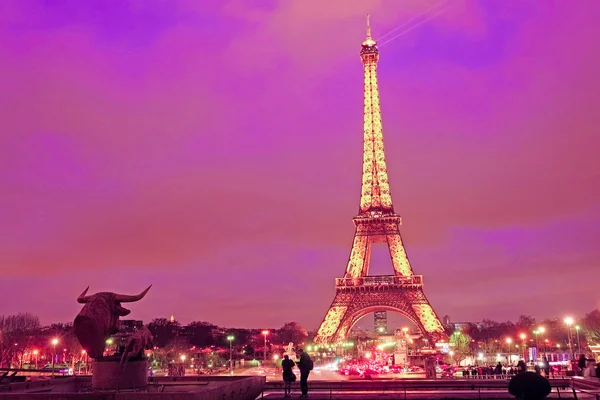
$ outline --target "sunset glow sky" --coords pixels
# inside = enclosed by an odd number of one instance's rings
[[[0,3],[0,315],[30,310],[46,323],[72,320],[80,308],[75,299],[83,290],[137,292],[153,283],[147,298],[132,307],[131,317],[144,320],[174,314],[180,321],[207,320],[222,326],[277,327],[292,319],[311,329],[317,328],[334,296],[334,278],[343,276],[354,231],[351,219],[358,212],[362,148],[362,68],[359,53],[364,34],[364,13],[371,12],[374,39],[431,7],[446,11],[380,48],[379,78],[385,143],[394,208],[403,218],[402,232],[414,272],[424,275],[425,292],[440,317],[448,313],[454,320],[515,319],[522,313],[540,318],[582,314],[600,306],[600,109],[599,1],[593,0],[563,1],[516,0],[452,1],[439,5],[430,0],[376,1],[216,1],[176,0],[80,1],[5,0]],[[381,247],[373,257],[373,274],[393,273]]]

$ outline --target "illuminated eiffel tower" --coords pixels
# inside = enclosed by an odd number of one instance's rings
[[[317,333],[315,343],[329,343],[343,341],[350,330],[358,320],[367,314],[382,311],[395,311],[405,316],[418,326],[424,336],[432,346],[437,341],[447,339],[441,323],[424,294],[422,276],[414,275],[404,247],[399,229],[401,218],[394,212],[385,159],[379,95],[376,72],[379,55],[377,44],[371,37],[369,18],[367,14],[367,36],[360,53],[364,68],[364,139],[361,195],[359,213],[352,219],[356,228],[351,252],[344,277],[336,279],[336,295]],[[395,275],[377,276],[368,276],[371,251],[373,243],[385,243],[388,247]]]

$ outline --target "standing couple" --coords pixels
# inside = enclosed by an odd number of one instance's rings
[[[300,384],[302,393],[300,397],[305,398],[308,396],[308,386],[307,382],[310,371],[313,369],[313,362],[307,353],[306,354],[301,348],[298,352],[298,360],[296,363],[290,359],[288,355],[284,355],[284,359],[282,361],[282,374],[284,382],[284,387],[285,397],[290,397],[291,391],[291,383],[295,381],[296,377],[293,371],[293,367],[297,365],[300,371]]]

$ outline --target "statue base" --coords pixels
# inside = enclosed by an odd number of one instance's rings
[[[139,389],[145,389],[148,384],[148,363],[147,359],[142,359],[125,361],[120,367],[120,357],[106,357],[93,362],[92,387],[95,390],[116,390]]]

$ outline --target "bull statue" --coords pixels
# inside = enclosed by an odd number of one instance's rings
[[[74,320],[74,328],[75,334],[82,346],[90,357],[94,359],[101,358],[103,355],[106,341],[109,336],[118,332],[119,324],[119,317],[128,315],[131,311],[121,306],[121,302],[135,302],[141,300],[146,294],[152,285],[151,285],[138,295],[125,295],[107,292],[102,292],[91,295],[86,295],[89,287],[77,298],[78,303],[86,304]]]
[[[134,358],[140,358],[144,355],[143,352],[145,350],[150,350],[154,348],[153,341],[153,336],[149,329],[145,326],[144,326],[129,337],[127,343],[124,348],[120,363],[123,368],[126,364],[127,360]]]

